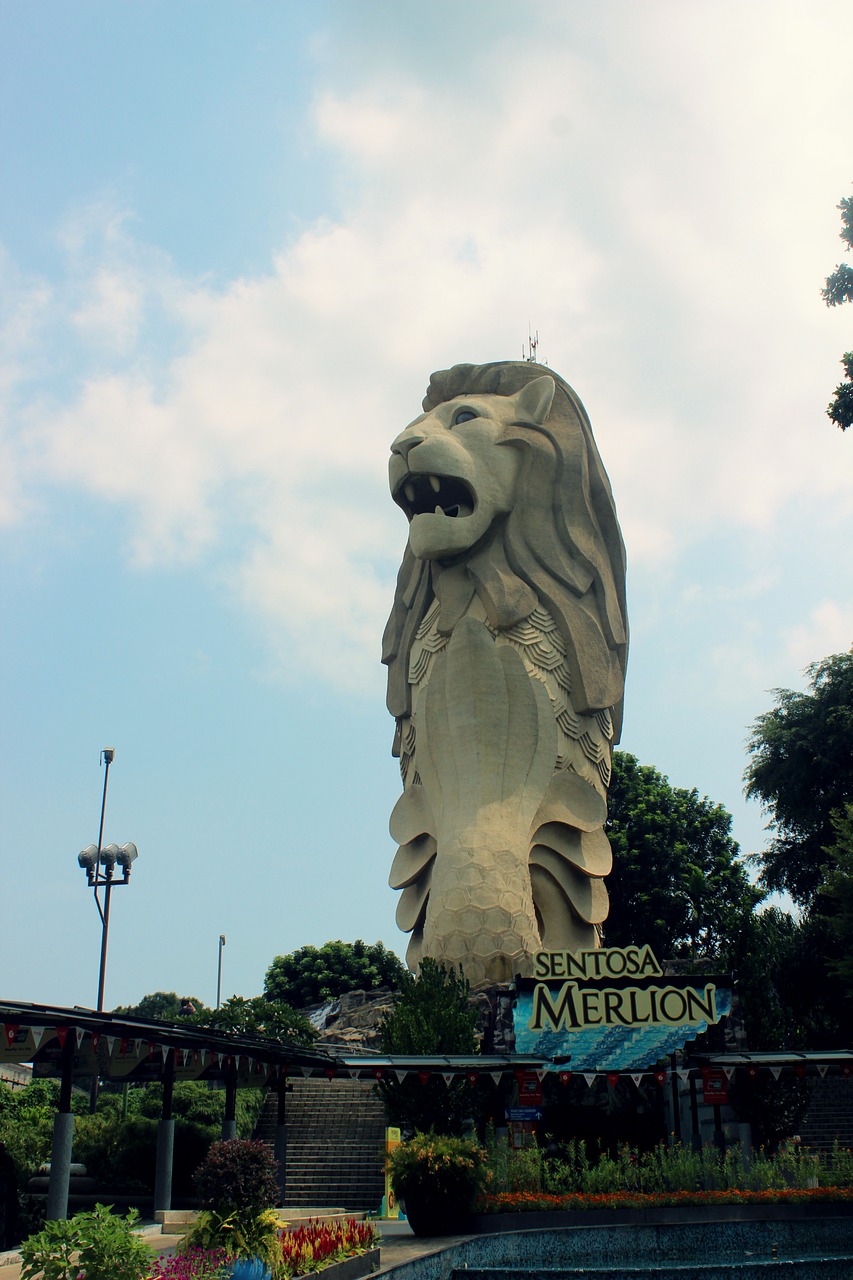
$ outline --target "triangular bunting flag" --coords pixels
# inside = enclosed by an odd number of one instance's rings
[[[571,1080],[572,1072],[567,1070],[563,1070],[559,1072],[559,1077],[560,1083],[565,1085]]]
[[[499,1085],[503,1077],[503,1073],[499,1071],[495,1071],[490,1073],[492,1079],[495,1085]]]
[[[749,1077],[753,1080],[757,1079],[759,1075],[759,1069],[757,1065],[752,1065],[748,1067],[748,1073]]]
[[[312,1068],[304,1066],[300,1069],[304,1078],[310,1078],[312,1073]]]
[[[377,1081],[381,1081],[384,1077],[385,1073],[384,1069],[378,1067],[373,1069],[373,1073],[374,1077]]]
[[[112,1056],[114,1046],[116,1037],[112,1036],[107,1036],[106,1040],[108,1055]]]
[[[64,1048],[68,1033],[69,1028],[66,1026],[57,1026],[55,1029],[57,1038],[61,1048]]]
[[[169,1045],[163,1044],[159,1047],[161,1048],[162,1060],[164,1065],[167,1059],[169,1051]]]
[[[476,1085],[478,1078],[478,1074],[476,1071],[466,1072],[467,1081],[472,1085]]]
[[[726,1076],[727,1080],[731,1080],[735,1070],[734,1066],[725,1066],[723,1069],[724,1073]]]
[[[546,1073],[544,1069],[537,1069],[535,1073],[540,1083],[543,1080]]]
[[[591,1087],[594,1083],[596,1079],[596,1075],[593,1073],[584,1073],[583,1077],[588,1087]]]
[[[658,1070],[653,1073],[655,1080],[661,1087],[666,1083],[667,1073],[665,1070]]]
[[[184,1048],[182,1052],[183,1062],[184,1067],[186,1068],[191,1060],[193,1056],[192,1050],[188,1048]]]
[[[782,1068],[780,1065],[776,1065],[770,1067],[771,1074],[774,1080],[778,1080],[782,1070]]]
[[[241,1065],[244,1055],[240,1054],[237,1054],[234,1059],[237,1071],[240,1071]]]
[[[126,1038],[120,1038],[120,1055],[127,1055],[129,1051],[129,1040]]]
[[[690,1069],[678,1068],[676,1072],[679,1078],[683,1082],[688,1082],[690,1075]]]
[[[19,1030],[19,1024],[5,1023],[4,1027],[6,1038],[7,1048],[11,1049],[15,1041],[15,1039]]]
[[[209,1054],[209,1050],[206,1048],[202,1048],[200,1051],[200,1055],[202,1066],[206,1066],[207,1061]]]
[[[101,1037],[101,1032],[94,1032],[91,1037],[92,1041],[92,1046],[94,1053],[98,1053]]]
[[[828,1064],[818,1064],[817,1069],[821,1077],[824,1078],[827,1072],[828,1068]]]
[[[400,1069],[395,1069],[394,1073],[398,1081],[398,1082],[402,1082],[406,1077],[409,1073],[407,1071]]]
[[[34,1026],[30,1028],[30,1030],[33,1036],[35,1049],[38,1050],[46,1028],[42,1026],[38,1027]]]
[[[75,1027],[75,1034],[78,1050],[81,1044],[85,1034],[85,1028]]]
[[[843,1078],[850,1078],[852,1067],[848,1064],[844,1064],[841,1069]]]
[[[445,1084],[449,1086],[453,1082],[454,1078],[453,1073],[442,1073],[442,1078]]]
[[[430,1077],[430,1071],[419,1071],[418,1075],[420,1083],[425,1086],[429,1083]]]
[[[324,1073],[329,1081],[330,1082],[334,1079],[337,1073],[335,1067],[328,1067],[324,1069]]]
[[[606,1073],[608,1085],[615,1088],[619,1080],[619,1073],[611,1071]]]
[[[644,1073],[640,1072],[641,1073],[631,1073],[631,1078],[636,1087],[640,1087],[642,1079]]]
[[[360,1078],[360,1068],[354,1067],[350,1067],[348,1070],[348,1075],[352,1078],[356,1080]]]
[[[797,1063],[793,1068],[796,1075],[801,1078],[805,1076],[806,1070],[805,1065],[801,1063]]]

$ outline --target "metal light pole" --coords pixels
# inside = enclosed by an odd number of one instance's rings
[[[114,844],[103,847],[103,833],[109,770],[115,755],[113,747],[102,750],[101,759],[106,764],[100,818],[98,844],[89,846],[78,854],[78,863],[86,872],[88,885],[92,888],[102,927],[97,1006],[99,1012],[103,1010],[111,899],[112,888],[129,883],[132,864],[139,854],[136,845],[129,842],[120,847]],[[117,865],[122,871],[122,879],[113,879]],[[100,886],[104,885],[104,903],[102,907],[99,895]]]
[[[220,933],[218,948],[218,962],[217,983],[216,1008],[219,1009],[221,1002],[222,955],[222,951],[226,943],[226,936]]]

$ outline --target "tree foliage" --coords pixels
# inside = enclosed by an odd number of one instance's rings
[[[338,940],[328,942],[321,947],[305,946],[287,955],[275,957],[266,974],[264,994],[268,1000],[278,1000],[300,1008],[325,1001],[352,990],[373,990],[385,987],[397,990],[408,971],[398,957],[380,942],[371,945],[359,940],[349,944]]]
[[[853,798],[853,650],[830,656],[808,667],[809,690],[805,693],[778,688],[772,692],[776,705],[754,722],[748,746],[751,759],[745,774],[746,795],[758,799],[770,818],[769,827],[773,837],[767,849],[754,857],[761,867],[761,883],[771,891],[787,891],[798,905],[809,911],[814,906],[827,858],[825,850],[837,842],[833,819]]]
[[[262,997],[246,998],[234,995],[218,1009],[196,1014],[193,1020],[199,1024],[224,1032],[281,1041],[303,1046],[309,1046],[317,1036],[316,1030],[304,1015],[287,1003]]]
[[[185,1001],[193,1006],[197,1014],[206,1012],[206,1006],[196,997],[180,997],[174,992],[159,991],[144,995],[136,1005],[118,1006],[113,1010],[115,1016],[123,1016],[145,1019],[159,1019],[169,1021],[191,1020],[192,1015],[180,1013]]]
[[[475,1028],[478,1015],[469,1002],[469,984],[462,974],[426,957],[421,962],[417,978],[405,970],[401,980],[401,990],[393,1010],[379,1025],[383,1051],[390,1055],[473,1055],[479,1051]],[[472,1088],[463,1078],[447,1083],[434,1075],[424,1084],[414,1075],[402,1081],[387,1079],[378,1085],[391,1123],[408,1132],[433,1130],[438,1133],[459,1135],[472,1111]]]
[[[835,841],[825,850],[827,859],[820,889],[819,914],[829,931],[836,945],[836,954],[829,959],[830,972],[841,982],[848,1017],[853,1011],[853,803],[848,802],[841,810],[835,812],[832,817]]]
[[[837,424],[842,431],[853,425],[853,352],[848,352],[841,358],[846,380],[838,386],[826,411],[831,420]],[[833,307],[853,300],[853,269],[847,264],[840,264],[826,280],[822,295],[827,305]],[[842,216],[842,228],[840,235],[849,249],[853,247],[853,197],[842,198],[838,207]]]
[[[641,765],[632,754],[615,752],[609,797],[607,831],[614,854],[610,912],[604,927],[606,946],[622,946],[632,943],[649,943],[660,958],[720,956],[762,896],[750,883],[740,859],[738,846],[731,836],[731,817],[723,807],[699,796],[698,791],[676,788],[652,766]]]

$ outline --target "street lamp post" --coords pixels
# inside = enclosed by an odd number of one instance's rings
[[[222,958],[223,949],[226,943],[226,937],[223,933],[219,935],[218,954],[217,989],[216,1000],[216,1008],[220,1009],[221,999]]]
[[[137,845],[129,842],[121,846],[114,844],[103,846],[103,831],[109,770],[116,752],[110,747],[102,752],[102,759],[106,765],[100,819],[98,845],[90,845],[78,854],[78,863],[86,872],[88,886],[93,889],[95,901],[102,927],[97,1006],[99,1012],[103,1010],[106,967],[112,888],[129,883],[131,868],[138,855]],[[104,889],[104,902],[102,907],[98,891],[102,885]],[[121,869],[122,879],[115,879],[116,867]]]

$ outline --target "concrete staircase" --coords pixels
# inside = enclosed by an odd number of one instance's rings
[[[372,1084],[352,1080],[296,1079],[287,1097],[287,1135],[286,1206],[338,1206],[358,1213],[379,1210],[384,1190],[384,1147],[385,1113],[381,1101],[374,1093]],[[269,1092],[254,1135],[273,1147],[275,1135],[277,1104],[275,1093]]]

